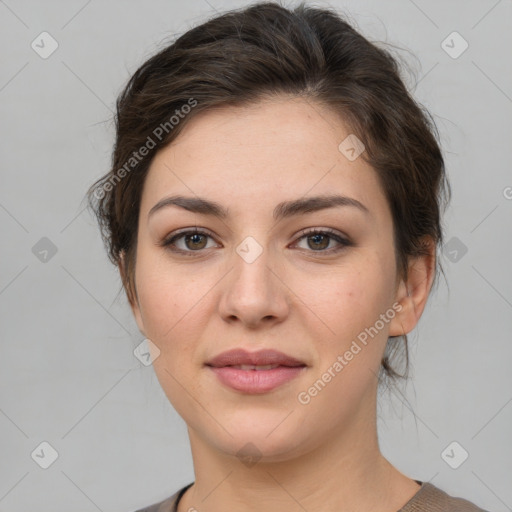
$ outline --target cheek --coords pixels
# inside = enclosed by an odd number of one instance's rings
[[[137,262],[137,288],[139,297],[141,314],[144,324],[146,336],[159,348],[159,354],[151,363],[162,388],[170,401],[180,414],[184,414],[190,406],[188,394],[183,392],[185,383],[188,391],[195,395],[197,391],[195,382],[190,382],[190,367],[197,358],[197,345],[202,336],[205,322],[211,313],[205,310],[207,303],[205,295],[204,280],[195,280],[192,276],[169,270],[169,266],[162,259],[141,257]]]
[[[318,370],[310,382],[312,394],[311,402],[319,411],[332,410],[332,414],[328,422],[334,425],[342,418],[350,416],[359,405],[369,402],[362,397],[372,390],[376,381],[387,338],[388,323],[380,321],[380,315],[389,311],[391,298],[390,291],[393,275],[383,269],[383,265],[376,259],[379,255],[375,254],[365,259],[364,264],[352,266],[324,281],[324,289],[328,291],[322,295],[318,292],[310,295],[313,302],[311,307],[335,334],[332,333],[318,341],[317,348],[320,355]],[[323,380],[323,376],[328,381],[325,387],[317,384],[317,379]]]
[[[203,279],[198,279],[188,273],[181,272],[177,269],[170,269],[164,258],[156,257],[150,258],[143,255],[137,263],[136,280],[141,312],[147,336],[154,339],[161,349],[170,348],[169,344],[173,338],[189,338],[193,336],[194,328],[199,328],[201,320],[205,318],[205,296],[209,283]]]
[[[374,254],[358,263],[341,268],[325,276],[320,280],[313,280],[305,283],[301,296],[308,298],[305,302],[313,312],[317,313],[318,317],[324,321],[325,332],[335,339],[347,341],[352,339],[367,327],[374,324],[380,314],[385,312],[390,306],[392,279],[390,272],[384,271],[383,266],[377,259],[378,255]]]

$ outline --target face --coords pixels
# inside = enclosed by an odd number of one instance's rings
[[[146,179],[141,200],[135,279],[138,303],[131,306],[141,332],[155,345],[153,366],[164,391],[197,440],[225,454],[235,454],[250,441],[267,460],[287,460],[338,437],[342,431],[358,431],[374,416],[377,373],[388,336],[402,334],[403,316],[399,314],[401,286],[396,274],[392,216],[375,172],[362,158],[348,159],[338,146],[351,133],[337,114],[321,105],[303,100],[282,98],[247,107],[204,112],[190,120],[177,140],[156,154]],[[207,363],[220,353],[235,348],[248,350],[275,349],[296,359],[304,365],[291,377],[270,390],[249,391],[237,389],[225,383]],[[161,204],[173,195],[213,203],[224,216],[214,214],[202,203]],[[310,200],[336,196],[350,198],[328,204]]]

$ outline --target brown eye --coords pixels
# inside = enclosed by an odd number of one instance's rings
[[[309,235],[307,238],[309,247],[315,250],[320,249],[324,249],[328,247],[330,241],[330,237],[324,234],[315,234],[313,235]]]
[[[201,234],[195,233],[189,235],[185,235],[184,240],[185,245],[189,248],[193,250],[201,249],[205,247],[206,236]],[[188,245],[189,242],[192,245]]]
[[[327,253],[327,254],[340,251],[353,244],[349,241],[330,229],[325,229],[321,230],[317,229],[311,229],[304,233],[298,240],[299,241],[306,239],[307,241],[307,249],[314,252]],[[330,246],[331,242],[334,242],[334,247]]]
[[[207,232],[196,230],[191,230],[178,233],[163,241],[160,245],[173,252],[182,253],[189,255],[195,252],[199,252],[204,249],[212,246],[207,246],[208,239],[212,239],[212,236]]]

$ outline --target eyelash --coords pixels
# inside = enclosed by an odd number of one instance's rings
[[[309,228],[303,232],[297,239],[297,242],[305,238],[316,235],[327,235],[330,239],[334,240],[340,244],[340,247],[323,250],[308,250],[308,252],[316,253],[331,254],[340,252],[353,245],[349,240],[342,237],[333,230],[329,228],[318,229],[316,228]],[[187,256],[193,256],[194,254],[202,252],[202,249],[196,250],[184,250],[171,247],[176,241],[188,235],[203,235],[214,239],[213,235],[206,231],[196,229],[194,230],[188,230],[179,232],[163,240],[159,245],[172,252],[186,255]]]

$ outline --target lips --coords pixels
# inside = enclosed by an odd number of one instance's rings
[[[279,366],[286,367],[305,367],[305,363],[293,357],[278,351],[271,349],[264,349],[254,352],[250,352],[243,349],[234,349],[222,353],[216,356],[205,364],[208,366],[219,368],[224,367],[233,367],[244,370],[270,370]]]
[[[281,352],[270,349],[265,349],[254,352],[249,352],[243,349],[234,349],[220,354],[206,363],[207,368],[212,371],[223,385],[233,390],[247,394],[264,394],[278,388],[302,375],[306,370],[307,365],[299,360]]]

